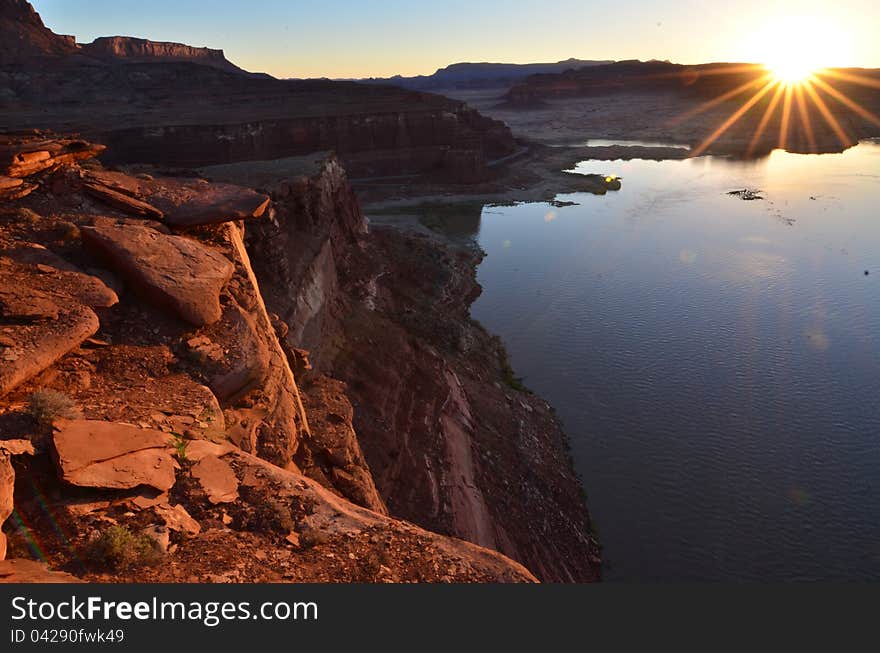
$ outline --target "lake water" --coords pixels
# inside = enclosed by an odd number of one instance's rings
[[[581,193],[557,197],[580,205],[560,208],[539,204],[484,208],[477,239],[488,254],[477,273],[485,292],[472,308],[473,316],[506,341],[516,373],[555,406],[566,427],[604,549],[607,580],[646,581],[717,580],[762,581],[880,579],[880,144],[864,143],[841,154],[795,155],[777,151],[764,160],[743,163],[708,157],[679,161],[582,162],[577,170],[622,176],[623,189],[600,197]],[[747,187],[760,190],[764,200],[744,201],[726,192]]]

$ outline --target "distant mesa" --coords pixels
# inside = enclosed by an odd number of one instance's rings
[[[246,72],[226,59],[223,50],[189,46],[184,44],[165,42],[158,42],[137,38],[121,36],[100,37],[89,44],[79,46],[82,53],[95,58],[122,62],[136,63],[140,62],[183,61],[196,63],[215,67],[233,72]]]
[[[233,72],[246,73],[225,58],[223,51],[174,43],[157,42],[132,37],[118,36],[101,37],[88,44],[78,44],[74,36],[56,34],[46,27],[39,15],[27,0],[0,0],[0,65],[20,64],[36,58],[59,58],[78,55],[99,60],[127,63],[152,62],[191,62],[214,67]]]

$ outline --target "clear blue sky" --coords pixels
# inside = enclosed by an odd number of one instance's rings
[[[352,77],[426,74],[456,61],[495,61],[518,62],[553,61],[574,57],[585,59],[660,58],[686,63],[717,61],[763,61],[770,41],[783,50],[799,38],[788,19],[805,17],[831,34],[826,51],[827,65],[880,66],[880,13],[874,0],[797,1],[793,0],[558,0],[551,2],[512,0],[394,0],[378,1],[334,0],[309,1],[293,0],[208,1],[179,0],[31,0],[49,27],[58,33],[73,34],[83,43],[104,35],[128,35],[225,49],[228,59],[249,70],[267,72],[280,77]]]

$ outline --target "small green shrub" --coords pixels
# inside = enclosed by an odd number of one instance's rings
[[[158,560],[162,554],[156,542],[146,535],[134,535],[124,526],[112,525],[96,539],[89,544],[86,553],[87,558],[93,562],[114,569],[124,569],[134,566],[152,563]]]
[[[50,390],[40,390],[33,393],[29,399],[28,414],[42,426],[50,426],[55,419],[78,419],[82,417],[82,411],[66,393]]]
[[[177,457],[182,461],[187,459],[187,449],[190,442],[180,434],[174,433],[172,435],[171,445],[175,450]]]

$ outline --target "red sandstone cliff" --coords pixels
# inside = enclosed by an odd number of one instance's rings
[[[534,581],[531,572],[498,553],[433,533],[386,515],[353,427],[353,411],[343,383],[323,375],[310,378],[305,397],[301,387],[308,368],[303,356],[283,343],[289,326],[268,310],[252,262],[265,254],[245,251],[243,233],[273,216],[269,198],[239,186],[143,173],[133,175],[80,163],[103,149],[82,141],[41,136],[0,138],[0,509],[0,520],[6,521],[13,504],[29,529],[4,522],[11,557],[27,558],[35,536],[48,563],[87,580],[243,582],[256,581]],[[317,189],[329,181],[332,191],[304,229],[335,238],[356,236],[335,213],[361,219],[338,166],[331,161],[311,173]],[[38,566],[0,561],[0,580],[71,580],[70,575],[52,576]],[[309,204],[299,189],[291,194]]]
[[[173,62],[177,61],[192,62],[234,72],[245,72],[227,60],[222,50],[203,47],[195,47],[177,43],[159,42],[124,36],[97,37],[92,43],[80,45],[80,52],[87,56],[126,63],[145,62]]]

